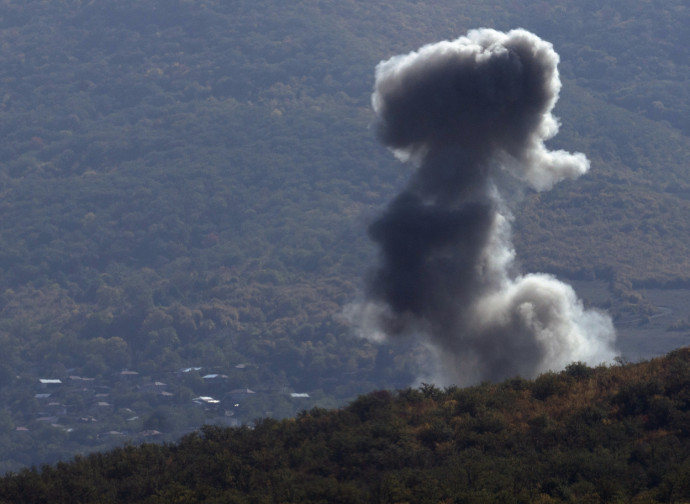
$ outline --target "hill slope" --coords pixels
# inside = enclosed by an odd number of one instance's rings
[[[620,292],[638,283],[686,285],[690,269],[688,157],[688,8],[679,0],[656,7],[653,2],[536,2],[526,6],[495,1],[464,3],[437,1],[432,8],[417,1],[330,2],[124,0],[120,1],[3,2],[0,6],[0,305],[0,336],[4,357],[0,370],[2,471],[117,444],[154,429],[171,439],[204,422],[248,422],[257,417],[294,415],[304,405],[287,394],[309,392],[311,404],[332,407],[371,389],[405,387],[415,379],[414,347],[378,347],[354,338],[340,316],[343,305],[354,298],[374,258],[365,226],[409,175],[372,137],[369,97],[377,61],[482,25],[505,29],[522,26],[553,42],[562,59],[563,93],[556,112],[564,122],[556,146],[586,152],[594,165],[588,177],[541,195],[527,194],[514,233],[520,259],[527,268],[611,281]],[[61,379],[67,386],[46,397],[39,378]],[[192,399],[217,395],[224,399],[215,410]],[[237,401],[232,392],[247,389],[257,393]],[[223,376],[220,386],[202,377]],[[140,373],[127,382],[122,370]]]
[[[0,479],[0,502],[129,502],[344,502],[685,502],[690,496],[690,395],[690,350],[683,349],[649,362],[594,369],[575,362],[560,374],[547,373],[532,381],[513,379],[500,384],[441,390],[429,385],[392,394],[383,390],[361,397],[342,410],[313,409],[287,421],[260,421],[254,429],[205,427],[174,445],[129,447],[36,470],[28,470]]]

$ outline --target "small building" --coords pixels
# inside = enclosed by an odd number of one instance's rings
[[[95,378],[91,377],[82,377],[74,375],[72,375],[68,378],[72,381],[79,383],[91,384],[91,383],[95,382]]]
[[[178,373],[184,374],[189,373],[193,371],[195,371],[197,372],[203,369],[202,367],[188,367],[179,370]]]
[[[138,433],[138,436],[142,438],[148,438],[152,437],[159,436],[162,434],[160,431],[153,429],[149,429],[151,430],[145,430]]]
[[[36,421],[47,423],[50,423],[51,425],[59,423],[58,422],[58,416],[54,416],[50,415],[52,416],[41,416],[37,418],[36,417]]]
[[[69,376],[70,385],[79,387],[83,391],[91,391],[94,387],[96,382],[95,378],[86,378],[74,375]]]
[[[255,394],[256,392],[248,388],[244,389],[235,389],[229,392],[229,397],[234,400],[243,399]]]
[[[200,396],[191,400],[196,404],[202,406],[205,411],[210,411],[214,412],[218,410],[219,405],[221,401],[212,397],[208,396]]]
[[[220,403],[220,401],[209,396],[201,396],[194,398],[191,400],[197,404],[206,404],[215,405]]]
[[[59,402],[50,402],[44,406],[52,415],[63,416],[67,416],[67,406]]]
[[[40,378],[39,381],[40,385],[44,387],[44,388],[53,387],[57,386],[62,384],[62,381],[59,379],[50,379]]]

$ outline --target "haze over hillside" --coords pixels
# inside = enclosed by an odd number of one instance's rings
[[[0,134],[0,339],[5,357],[0,366],[0,444],[4,470],[137,439],[173,439],[205,422],[249,422],[260,416],[286,416],[313,405],[334,406],[372,389],[406,387],[419,376],[414,345],[380,346],[356,338],[341,316],[343,306],[357,297],[376,255],[365,229],[410,175],[374,138],[370,97],[378,61],[483,26],[504,30],[522,26],[553,43],[561,58],[562,93],[554,114],[562,119],[560,133],[548,146],[587,154],[591,172],[576,182],[565,181],[548,193],[527,192],[515,220],[513,238],[524,269],[609,282],[613,293],[603,301],[615,316],[637,321],[656,314],[635,289],[647,285],[689,287],[690,235],[688,9],[681,0],[663,2],[558,2],[521,4],[436,2],[330,2],[109,0],[88,3],[70,0],[59,2],[6,2],[0,5]],[[687,335],[690,318],[677,312],[660,331],[675,323],[676,334]],[[59,387],[47,391],[38,379],[61,379]]]

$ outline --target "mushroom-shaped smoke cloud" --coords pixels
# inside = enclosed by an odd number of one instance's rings
[[[432,357],[425,378],[440,384],[468,384],[487,379],[497,380],[516,375],[531,377],[550,369],[559,369],[577,359],[594,365],[615,358],[615,335],[610,318],[599,311],[585,310],[571,287],[546,274],[520,275],[514,272],[514,253],[510,238],[511,206],[526,186],[541,192],[564,178],[577,178],[590,168],[584,154],[548,150],[543,143],[558,132],[558,122],[551,113],[561,88],[557,67],[559,59],[551,44],[522,29],[505,33],[482,28],[456,40],[427,45],[417,51],[379,63],[372,102],[378,118],[377,135],[401,160],[413,163],[418,167],[408,184],[369,229],[370,237],[380,246],[380,264],[371,277],[366,301],[349,306],[348,311],[363,336],[379,341],[406,335],[419,338],[429,347]]]

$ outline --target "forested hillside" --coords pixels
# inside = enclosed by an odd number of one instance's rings
[[[690,267],[689,127],[688,9],[683,2],[594,1],[522,2],[401,2],[114,0],[0,2],[0,340],[4,357],[0,366],[0,472],[140,439],[174,439],[204,423],[242,423],[266,416],[284,417],[315,405],[330,408],[372,389],[408,387],[416,377],[414,346],[377,347],[355,338],[340,316],[344,305],[355,298],[374,256],[364,229],[409,174],[374,138],[369,100],[375,65],[383,58],[484,25],[503,30],[521,26],[552,42],[561,56],[562,96],[556,111],[564,123],[553,146],[585,152],[592,160],[591,175],[543,194],[527,194],[514,231],[519,256],[525,268],[606,280],[629,301],[635,284],[688,285]]]
[[[573,362],[563,373],[547,373],[532,381],[519,379],[462,389],[453,387],[442,390],[430,385],[398,392],[378,391],[362,396],[343,409],[331,411],[316,408],[288,420],[262,420],[253,429],[206,427],[175,444],[131,446],[42,468],[28,470],[0,479],[0,502],[51,503],[285,502],[392,503],[399,502],[540,503],[593,502],[678,503],[690,500],[690,352],[686,349],[642,364],[592,368]]]

